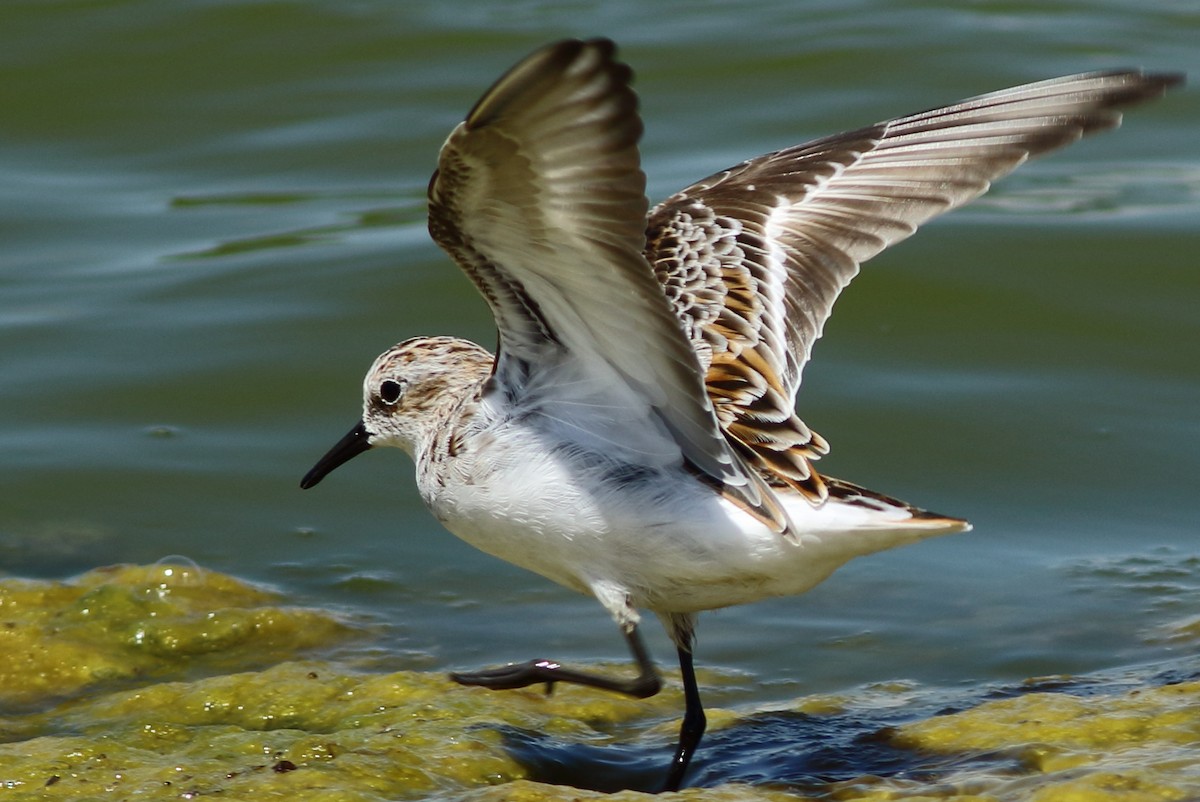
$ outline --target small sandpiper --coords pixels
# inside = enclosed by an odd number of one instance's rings
[[[363,418],[301,481],[309,489],[340,464],[373,446],[396,446],[415,459],[418,493],[445,528],[478,548],[598,600],[616,621],[637,663],[636,677],[611,678],[542,659],[451,677],[459,683],[501,689],[567,681],[646,698],[660,690],[661,678],[639,635],[640,610],[654,611],[676,644],[687,706],[664,788],[678,790],[706,726],[691,658],[698,612],[808,591],[853,557],[969,528],[969,524],[818,473],[813,465],[829,448],[793,411],[803,369],[839,294],[867,259],[912,234],[920,224],[975,197],[1027,159],[1120,123],[1119,107],[1160,96],[1183,76],[1127,70],[1087,73],[1020,86],[766,154],[704,179],[648,210],[638,148],[642,124],[628,66],[617,60],[610,40],[562,41],[531,54],[499,79],[448,137],[428,189],[430,233],[474,282],[490,306],[498,328],[498,352],[453,337],[416,337],[385,350],[365,376]]]

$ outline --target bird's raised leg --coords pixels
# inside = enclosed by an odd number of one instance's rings
[[[675,791],[679,789],[693,754],[698,746],[705,731],[707,722],[701,702],[694,670],[691,650],[681,645],[677,647],[685,697],[685,712],[680,729],[679,741],[669,769],[663,791]]]
[[[551,688],[555,682],[564,682],[612,691],[638,698],[651,697],[661,689],[660,676],[643,643],[635,624],[630,624],[622,629],[639,671],[638,675],[631,679],[614,678],[565,667],[552,660],[539,659],[476,672],[449,674],[452,680],[464,685],[479,686],[497,690],[521,688],[544,683]]]

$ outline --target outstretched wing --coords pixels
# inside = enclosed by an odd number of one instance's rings
[[[1156,97],[1183,80],[1181,75],[1112,71],[1069,76],[1008,89],[767,154],[710,177],[667,199],[650,213],[646,254],[702,360],[708,390],[723,428],[747,461],[819,501],[828,490],[809,462],[827,452],[828,445],[795,415],[794,404],[803,368],[837,297],[867,259],[912,234],[919,225],[984,193],[992,182],[1030,158],[1120,123],[1119,107]]]
[[[628,389],[629,408],[612,414],[655,417],[689,462],[731,498],[781,532],[787,529],[787,517],[763,479],[733,450],[716,423],[699,361],[643,255],[647,204],[637,145],[642,130],[629,67],[614,60],[614,45],[607,40],[571,41],[541,49],[514,67],[487,92],[445,142],[429,190],[429,227],[432,235],[472,279],[491,307],[499,332],[498,378],[510,386],[535,383],[540,373],[567,360],[588,385]]]

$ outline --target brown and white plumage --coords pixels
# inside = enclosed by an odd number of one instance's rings
[[[1009,89],[761,156],[699,182],[656,206],[643,226],[646,204],[636,145],[642,129],[628,67],[615,61],[611,42],[570,42],[539,51],[502,78],[449,137],[430,187],[430,232],[470,275],[493,309],[500,332],[500,373],[540,359],[549,342],[609,370],[649,402],[655,415],[675,434],[688,461],[748,509],[783,531],[788,522],[759,479],[790,486],[818,504],[829,490],[810,462],[828,452],[828,444],[796,415],[794,407],[802,370],[838,295],[866,259],[913,233],[924,222],[975,197],[1028,158],[1069,143],[1089,132],[1119,125],[1118,107],[1161,94],[1177,77],[1126,71],[1088,73]],[[660,298],[664,292],[696,356],[687,353]],[[697,370],[708,396],[696,394]]]
[[[803,368],[841,290],[856,276],[861,263],[914,233],[919,225],[984,193],[990,185],[1028,159],[1121,123],[1119,107],[1161,95],[1181,77],[1126,70],[1079,74],[1000,91],[756,157],[690,186],[658,205],[650,214],[646,254],[701,358],[708,391],[724,431],[748,461],[819,502],[828,490],[809,462],[828,452],[828,445],[796,416],[794,406]]]
[[[1120,122],[1117,107],[1160,95],[1181,78],[1130,71],[1085,74],[1011,89],[754,158],[676,194],[648,213],[637,145],[642,129],[628,66],[616,61],[611,41],[564,41],[534,53],[503,76],[447,138],[429,188],[429,231],[479,288],[494,313],[499,337],[498,354],[454,337],[418,337],[395,345],[378,358],[365,379],[363,419],[301,482],[309,488],[335,467],[374,445],[399,446],[415,458],[420,495],[445,527],[476,547],[596,598],[618,622],[639,667],[634,679],[609,678],[540,661],[454,676],[460,683],[497,688],[570,681],[645,697],[659,690],[659,676],[638,635],[639,608],[655,611],[677,645],[687,707],[666,787],[678,787],[705,726],[690,654],[698,611],[807,591],[853,557],[969,527],[962,519],[937,515],[841,480],[819,476],[810,464],[829,448],[793,411],[804,366],[838,295],[866,260],[937,214],[975,197],[1025,159]]]

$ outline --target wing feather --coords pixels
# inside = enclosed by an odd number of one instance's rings
[[[472,279],[491,307],[500,335],[496,373],[507,386],[552,386],[567,362],[574,376],[610,397],[624,391],[621,415],[650,417],[684,458],[726,495],[782,533],[788,526],[787,516],[759,472],[749,468],[718,427],[698,358],[644,256],[647,204],[637,145],[642,129],[629,68],[615,60],[612,42],[571,40],[538,51],[509,71],[487,92],[445,142],[429,190],[430,233]],[[632,438],[636,427],[617,421],[597,437]],[[569,415],[566,403],[549,404],[557,415]],[[568,388],[548,388],[562,402]],[[585,425],[601,426],[594,413]],[[645,445],[625,443],[631,452]]]
[[[826,485],[809,463],[828,451],[828,445],[796,416],[793,408],[803,369],[840,292],[857,274],[861,263],[912,234],[921,224],[984,193],[992,183],[1030,158],[1121,123],[1120,107],[1157,97],[1183,80],[1181,75],[1119,70],[1080,74],[1007,89],[760,156],[698,182],[655,207],[650,213],[646,254],[701,358],[718,419],[743,456],[773,477],[819,501],[827,495]]]

